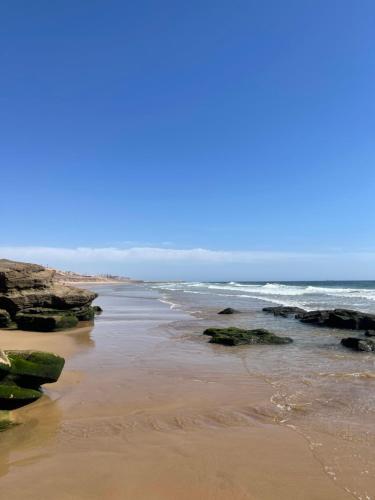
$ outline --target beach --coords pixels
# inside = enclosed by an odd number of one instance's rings
[[[66,357],[66,366],[58,382],[45,387],[45,394],[39,401],[14,412],[20,424],[0,434],[0,484],[8,499],[30,498],[49,499],[199,499],[319,500],[351,498],[372,499],[375,489],[375,463],[372,395],[374,371],[373,355],[353,353],[334,347],[340,333],[311,327],[306,337],[306,327],[291,319],[275,319],[261,312],[261,301],[251,302],[239,317],[221,318],[216,314],[223,304],[231,305],[233,299],[221,297],[204,301],[198,294],[188,294],[156,285],[89,285],[90,289],[100,293],[97,302],[105,311],[93,324],[64,332],[44,333],[1,331],[3,349],[40,349],[54,352]],[[215,325],[265,326],[296,339],[293,346],[244,346],[233,348],[208,344],[202,333],[204,327]]]

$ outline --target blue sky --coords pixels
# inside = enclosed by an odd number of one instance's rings
[[[0,90],[1,232],[0,251],[4,256],[88,272],[115,272],[153,279],[276,279],[375,278],[375,238],[373,208],[375,180],[375,90],[374,39],[375,3],[369,0],[197,1],[186,3],[169,0],[129,2],[109,0],[21,1],[5,1],[0,5]]]

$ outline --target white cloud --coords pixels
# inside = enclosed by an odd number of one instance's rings
[[[124,262],[157,261],[192,261],[222,263],[233,262],[242,263],[273,260],[307,259],[327,257],[331,254],[320,254],[297,252],[290,252],[238,250],[211,250],[203,248],[182,249],[151,247],[134,247],[128,248],[106,247],[101,248],[87,247],[70,248],[27,246],[5,246],[0,248],[0,255],[4,258],[42,260],[54,259],[79,262],[89,261]]]
[[[128,248],[106,247],[99,248],[89,247],[66,248],[62,247],[16,246],[2,246],[0,250],[1,257],[18,260],[43,261],[56,260],[70,262],[160,262],[173,262],[230,263],[282,262],[293,261],[309,261],[337,259],[357,259],[369,261],[375,261],[375,252],[360,252],[356,253],[334,252],[321,253],[245,250],[213,250],[200,248],[186,249],[178,249],[154,247],[134,247]]]
[[[60,269],[94,274],[99,273],[108,273],[125,275],[147,280],[163,280],[178,279],[201,281],[262,280],[286,280],[373,279],[375,275],[375,252],[368,251],[356,252],[347,252],[331,249],[324,252],[273,251],[245,250],[216,250],[200,248],[181,249],[159,246],[135,246],[125,247],[81,247],[73,248],[38,246],[0,246],[0,257],[28,262],[33,262]]]

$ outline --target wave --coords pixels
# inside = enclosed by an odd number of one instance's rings
[[[352,287],[339,283],[335,286],[311,283],[293,283],[289,284],[273,282],[265,283],[252,283],[231,281],[226,283],[216,282],[171,282],[158,284],[154,287],[175,292],[209,295],[231,296],[265,301],[277,304],[300,307],[307,310],[337,307],[345,307],[372,311],[374,307],[375,295],[375,283],[373,288],[364,288]]]

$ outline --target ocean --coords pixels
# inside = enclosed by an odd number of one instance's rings
[[[340,342],[342,338],[352,336],[361,337],[365,333],[314,326],[302,323],[292,317],[287,318],[275,317],[262,311],[263,307],[273,305],[297,306],[307,310],[345,308],[375,313],[375,281],[234,282],[181,282],[155,283],[150,286],[160,294],[160,300],[168,304],[170,308],[188,312],[196,318],[193,322],[184,324],[183,328],[191,333],[191,340],[197,342],[204,328],[211,327],[236,326],[246,328],[265,328],[277,334],[292,337],[294,341],[290,346],[243,346],[230,348],[223,346],[207,349],[207,359],[214,355],[219,371],[229,357],[241,364],[249,379],[249,388],[257,379],[265,382],[273,391],[267,403],[254,410],[276,424],[288,427],[304,437],[313,456],[321,465],[327,475],[346,492],[358,499],[375,499],[372,479],[375,475],[375,353],[359,353],[343,347]],[[235,308],[242,313],[224,317],[216,313],[227,307]]]
[[[234,282],[171,282],[156,284],[154,288],[170,292],[175,292],[175,295],[184,294],[201,295],[201,300],[205,300],[203,296],[207,296],[206,302],[222,303],[245,307],[245,309],[273,304],[277,305],[296,306],[308,310],[332,308],[346,308],[375,313],[375,281],[290,281],[268,282],[248,282],[244,281]]]

